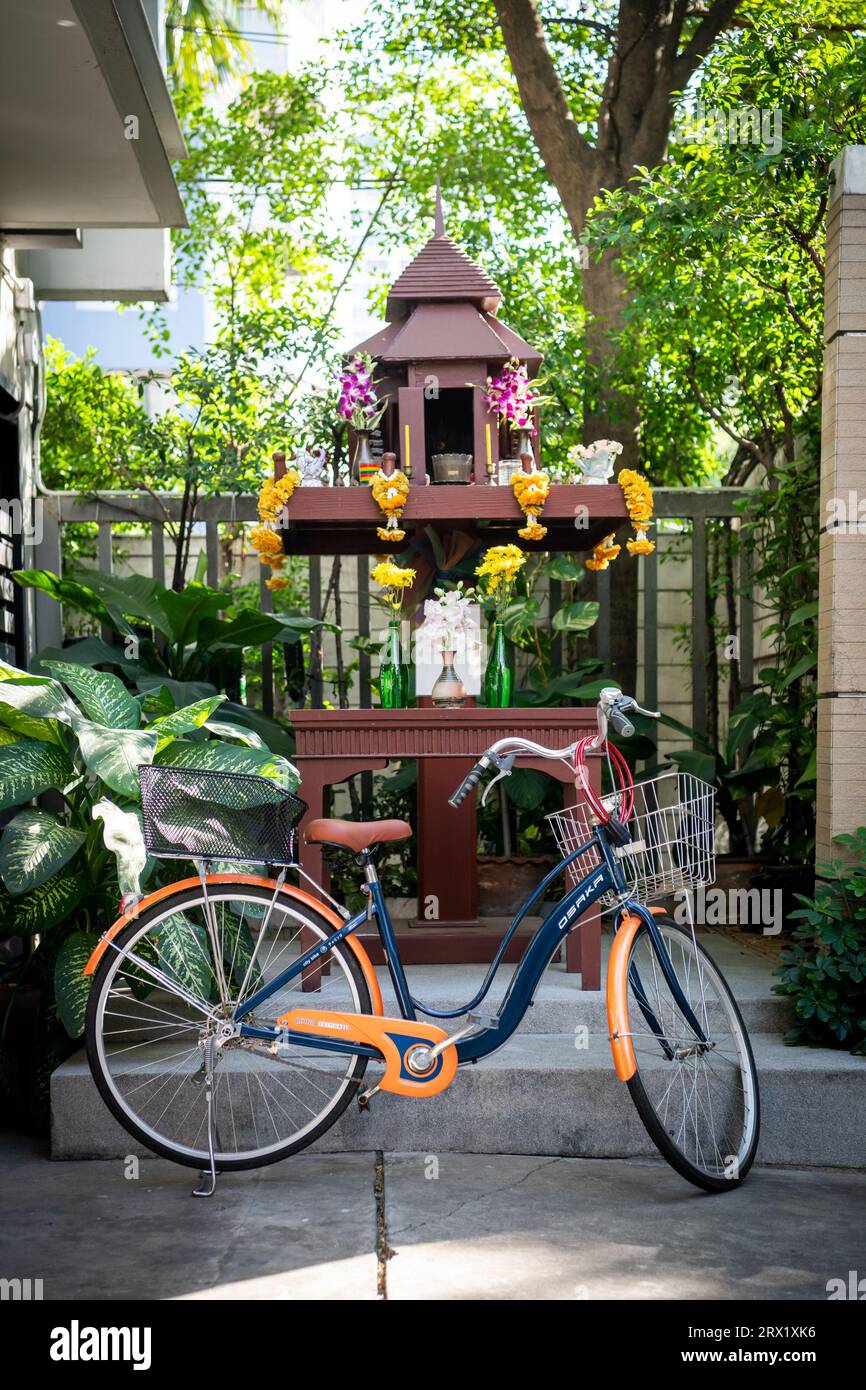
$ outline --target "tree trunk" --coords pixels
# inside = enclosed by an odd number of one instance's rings
[[[640,165],[651,168],[664,160],[677,98],[737,9],[740,0],[709,0],[689,38],[681,47],[682,28],[690,10],[686,0],[620,0],[616,28],[611,29],[607,76],[598,111],[595,147],[582,135],[575,120],[549,48],[536,0],[493,0],[525,114],[541,158],[558,193],[576,241],[580,240],[589,208],[600,193],[624,187]],[[629,293],[607,254],[601,261],[591,261],[584,273],[584,304],[587,311],[587,395],[583,429],[584,443],[603,437],[616,438],[624,445],[619,467],[636,467],[638,460],[638,416],[634,401],[617,387],[613,369]],[[636,661],[637,565],[624,553],[617,562],[611,590],[611,662],[614,676],[628,693],[634,693]]]

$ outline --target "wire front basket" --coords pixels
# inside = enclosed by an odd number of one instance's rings
[[[187,768],[146,765],[139,768],[144,838],[148,853],[157,858],[227,860],[287,866],[296,862],[296,827],[307,808],[305,803],[267,777]]]
[[[672,772],[635,784],[634,809],[628,825],[632,843],[614,850],[632,897],[644,902],[665,898],[681,890],[713,883],[715,876],[715,788],[687,773]],[[567,857],[590,839],[598,823],[590,807],[585,802],[547,816],[562,856]],[[600,850],[594,845],[569,866],[567,873],[574,884],[602,862]],[[619,895],[612,889],[599,899],[603,907],[615,907]],[[614,809],[614,798],[601,798],[606,807]]]

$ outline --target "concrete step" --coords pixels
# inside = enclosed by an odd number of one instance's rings
[[[390,1151],[538,1154],[580,1157],[627,1157],[654,1153],[625,1087],[614,1078],[606,1030],[581,1039],[559,1034],[519,1033],[491,1058],[462,1070],[449,1090],[433,1099],[412,1101],[385,1095],[375,1096],[367,1113],[352,1105],[338,1124],[314,1146],[325,1152]],[[866,1109],[861,1105],[865,1062],[844,1052],[785,1047],[777,1036],[758,1033],[752,1036],[761,1087],[762,1133],[758,1159],[764,1163],[858,1168],[866,1164]],[[81,1053],[57,1070],[52,1079],[52,1153],[55,1158],[118,1157],[140,1151],[104,1108]]]

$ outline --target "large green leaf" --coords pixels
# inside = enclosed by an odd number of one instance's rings
[[[87,767],[111,789],[128,797],[137,798],[139,793],[138,766],[152,762],[158,743],[158,735],[151,730],[114,729],[80,718],[75,725],[81,753]]]
[[[215,695],[186,706],[171,713],[153,720],[148,727],[159,734],[160,747],[166,746],[173,738],[183,734],[192,732],[200,728],[208,722],[210,716],[225,699],[224,695]]]
[[[167,589],[160,594],[160,604],[170,625],[172,642],[176,645],[187,646],[196,642],[200,627],[215,616],[226,604],[226,597],[218,591],[200,583],[193,582],[187,584],[180,593]]]
[[[555,554],[550,557],[543,567],[549,578],[559,581],[575,582],[584,580],[587,572],[582,562],[567,554]]]
[[[11,894],[20,895],[40,885],[66,864],[78,850],[86,838],[84,833],[60,822],[56,816],[39,809],[27,809],[18,813],[5,827],[0,838],[0,876]]]
[[[234,723],[255,731],[261,738],[269,750],[291,758],[295,750],[294,736],[290,728],[258,710],[236,702],[228,701],[220,708],[220,718],[228,718]]]
[[[91,979],[83,974],[87,962],[100,939],[91,932],[75,931],[66,938],[59,950],[54,965],[54,989],[59,1016],[69,1036],[73,1038],[81,1036],[84,1030],[87,1004],[91,986]]]
[[[146,671],[146,667],[141,661],[132,659],[126,655],[124,647],[113,645],[96,636],[89,636],[63,647],[52,647],[43,649],[34,661],[34,667],[47,667],[53,661],[61,661],[89,667],[96,667],[102,665],[113,665],[133,680]]]
[[[75,575],[75,580],[94,594],[108,609],[151,626],[170,639],[174,640],[173,626],[162,602],[162,596],[166,591],[159,581],[139,575],[121,577],[94,570],[82,570]]]
[[[65,745],[63,726],[54,718],[35,718],[21,712],[10,705],[0,701],[0,719],[4,733],[9,732],[13,738],[3,738],[0,742],[9,743],[22,738],[55,744],[62,747]]]
[[[687,750],[675,750],[667,754],[668,758],[676,763],[681,771],[691,775],[711,785],[715,785],[717,772],[717,760],[713,755],[705,754],[695,750]]]
[[[0,890],[0,930],[4,936],[27,936],[45,932],[69,918],[90,888],[85,874],[65,869],[28,893],[15,897],[8,894],[5,889]]]
[[[508,797],[514,804],[527,811],[532,811],[538,808],[543,802],[549,786],[549,778],[539,771],[525,768],[515,768],[509,776],[504,779],[502,785]]]
[[[175,741],[157,755],[154,761],[160,765],[168,765],[209,770],[246,773],[269,777],[289,791],[294,791],[300,782],[300,777],[295,767],[286,758],[216,741],[201,743]]]
[[[133,630],[118,611],[110,611],[89,585],[90,574],[84,577],[83,584],[71,579],[61,579],[49,571],[41,570],[15,571],[13,578],[21,587],[31,587],[47,594],[58,602],[91,614],[101,622],[126,635],[132,634]]]
[[[155,942],[162,970],[185,989],[200,999],[209,1000],[215,983],[208,935],[205,927],[193,922],[182,913],[174,913],[150,938]]]
[[[11,728],[4,725],[0,725],[0,746],[10,745],[19,742],[22,736],[21,734]],[[2,718],[2,713],[0,713],[0,718]]]
[[[161,716],[170,714],[175,710],[213,695],[217,693],[214,685],[205,682],[187,681],[180,681],[154,674],[149,674],[138,679],[136,683],[144,698],[144,707],[147,713]]]
[[[55,719],[70,725],[78,715],[78,709],[57,681],[44,677],[28,677],[0,681],[0,703],[11,707],[32,719]]]
[[[219,621],[212,618],[202,623],[199,629],[198,640],[199,647],[211,651],[258,646],[265,642],[276,639],[283,627],[282,623],[272,616],[251,610],[243,610],[233,620]]]
[[[112,728],[137,729],[141,721],[141,712],[137,701],[118,677],[112,674],[67,662],[50,661],[47,665],[57,679],[63,681],[77,698],[89,719]]]
[[[75,769],[64,751],[57,746],[28,739],[23,739],[15,744],[0,747],[0,810],[21,804],[49,789],[63,789],[75,777]]]
[[[552,624],[555,631],[585,632],[592,628],[597,621],[599,613],[599,603],[593,600],[571,602],[557,609],[553,615]]]
[[[248,747],[266,752],[270,751],[262,738],[254,730],[224,719],[207,719],[205,726],[208,731],[220,738],[237,741]]]

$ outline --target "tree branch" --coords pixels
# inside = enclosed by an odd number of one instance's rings
[[[705,8],[693,35],[673,66],[674,90],[682,90],[693,73],[707,54],[720,33],[730,26],[741,0],[716,0],[713,4]]]

